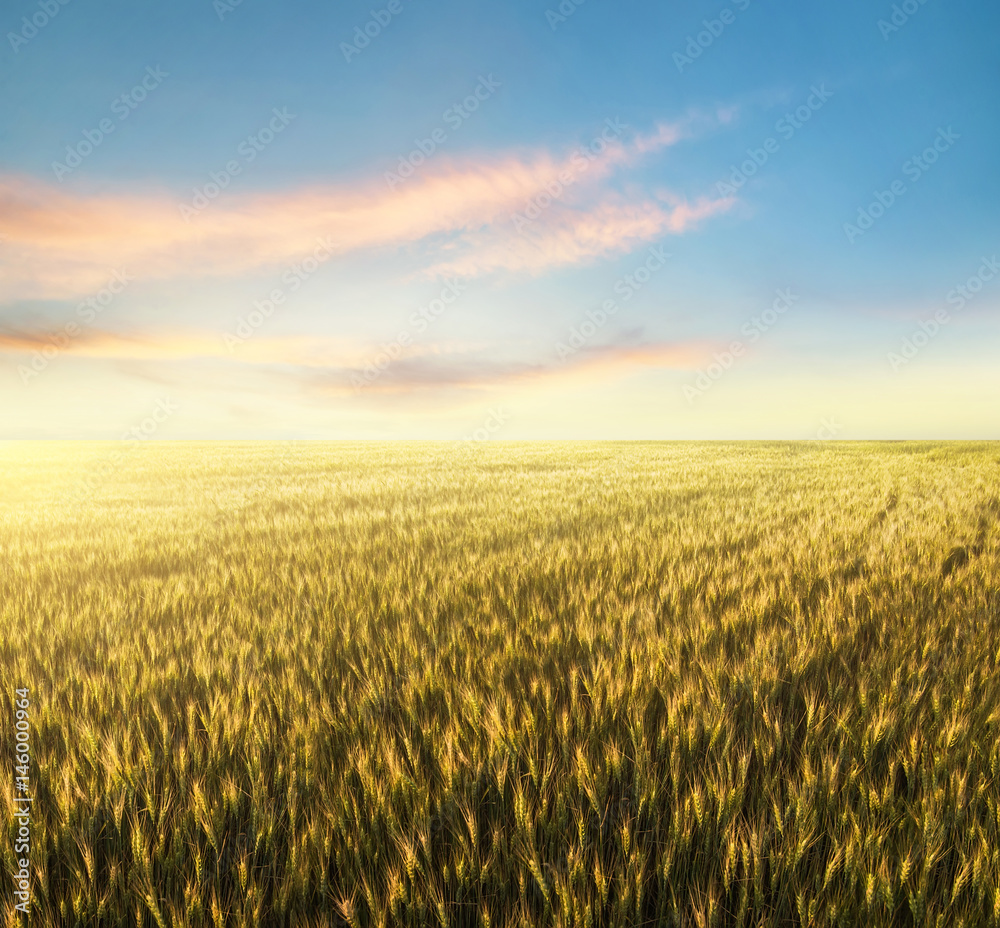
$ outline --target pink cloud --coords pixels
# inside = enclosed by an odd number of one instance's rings
[[[673,206],[655,201],[624,202],[613,198],[606,198],[603,202],[585,209],[576,209],[560,205],[527,227],[524,234],[518,234],[513,227],[469,235],[463,243],[465,254],[439,262],[428,270],[429,275],[471,278],[480,274],[503,270],[540,273],[555,267],[572,265],[602,257],[630,251],[636,246],[657,240],[668,234],[680,234],[702,221],[730,208],[733,199],[699,200],[693,204],[679,203]]]
[[[599,258],[687,227],[730,206],[728,200],[665,204],[661,200],[625,199],[602,188],[602,182],[648,155],[677,143],[693,131],[689,122],[657,126],[650,134],[626,136],[619,127],[592,144],[558,155],[543,150],[481,159],[439,159],[393,190],[380,179],[357,186],[317,186],[276,193],[244,193],[231,190],[192,217],[182,215],[181,204],[162,193],[85,196],[26,177],[0,175],[0,281],[5,298],[79,298],[101,289],[114,269],[141,279],[240,275],[300,260],[321,246],[336,255],[360,250],[424,242],[432,236],[448,235],[447,247],[426,243],[433,273],[533,272]],[[555,183],[562,185],[565,195],[534,222],[534,245],[513,233],[512,219]],[[434,255],[434,246],[448,250]]]
[[[440,394],[473,391],[484,391],[538,384],[592,383],[596,380],[612,380],[645,369],[695,370],[707,352],[720,346],[701,340],[633,344],[610,344],[583,349],[565,360],[550,358],[538,360],[497,359],[458,348],[445,354],[429,353],[396,361],[377,378],[365,386],[361,396],[375,400],[422,392]],[[356,393],[350,382],[350,375],[362,372],[356,369],[308,373],[306,380],[309,391],[323,395],[346,396]]]
[[[232,349],[219,334],[171,328],[138,335],[86,328],[72,338],[55,341],[47,332],[0,332],[0,352],[28,356],[58,344],[58,354],[104,361],[163,363],[205,359],[266,368],[291,368],[309,393],[345,396],[356,395],[351,374],[362,374],[381,348],[360,340],[325,336],[280,336],[254,335]],[[710,351],[720,346],[701,340],[629,344],[609,344],[586,347],[563,361],[552,357],[537,359],[499,358],[477,345],[433,343],[407,346],[379,376],[364,388],[365,397],[391,396],[418,391],[434,393],[493,389],[545,381],[554,383],[611,379],[645,368],[694,370]]]
[[[139,335],[82,327],[74,334],[27,331],[0,331],[0,352],[26,354],[54,349],[60,354],[93,359],[164,362],[198,359],[224,359],[249,364],[298,366],[302,367],[359,366],[369,359],[373,347],[358,340],[314,335],[274,336],[254,335],[233,345],[220,334],[193,330],[161,329]]]

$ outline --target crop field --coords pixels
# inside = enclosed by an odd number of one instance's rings
[[[1000,446],[993,444],[130,444],[127,451],[108,443],[0,445],[0,923],[5,926],[302,926],[496,928],[531,926],[867,926],[1000,926]],[[30,914],[16,911],[17,777],[30,793]],[[29,764],[14,750],[19,722],[28,732]]]

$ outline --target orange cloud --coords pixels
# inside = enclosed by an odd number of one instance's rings
[[[481,391],[545,381],[554,383],[611,379],[645,367],[693,371],[717,345],[702,340],[586,346],[562,361],[552,356],[536,360],[502,357],[480,345],[432,343],[406,346],[359,394],[353,383],[368,369],[382,348],[364,341],[324,336],[276,336],[254,335],[232,350],[218,334],[184,330],[161,330],[140,336],[86,328],[73,338],[57,340],[51,335],[34,332],[0,332],[0,353],[27,355],[57,347],[57,354],[46,355],[51,359],[63,354],[81,358],[126,362],[179,362],[202,359],[231,362],[248,368],[281,368],[281,376],[303,384],[308,394],[377,399],[409,394]]]
[[[560,205],[542,219],[525,227],[524,234],[518,234],[513,227],[470,236],[465,244],[466,255],[440,262],[428,270],[428,275],[470,277],[501,270],[539,273],[554,267],[572,265],[600,257],[629,251],[638,245],[659,239],[668,234],[680,234],[699,222],[730,208],[735,201],[731,199],[699,200],[693,204],[681,203],[672,206],[655,201],[623,202],[610,198],[597,205],[583,210]]]
[[[362,395],[375,398],[414,394],[418,392],[478,391],[543,382],[592,382],[596,379],[612,379],[645,368],[695,370],[708,352],[719,346],[701,340],[634,344],[614,344],[585,348],[561,361],[552,357],[536,361],[494,359],[479,352],[456,350],[445,354],[434,352],[415,357],[400,358],[384,369],[377,378],[363,387]],[[345,396],[357,392],[351,384],[352,375],[359,375],[364,372],[359,367],[349,370],[332,370],[307,376],[309,389],[322,395]]]
[[[137,335],[80,327],[76,334],[67,335],[65,329],[55,333],[16,331],[0,331],[0,352],[23,354],[46,351],[92,359],[164,362],[198,359],[222,359],[249,364],[298,366],[302,367],[359,366],[369,358],[373,347],[361,341],[337,337],[317,336],[252,336],[231,349],[221,334],[179,330],[159,330]]]
[[[665,204],[658,200],[624,200],[601,189],[601,181],[645,156],[675,144],[690,134],[695,121],[657,127],[651,134],[630,136],[610,121],[602,139],[558,156],[544,150],[479,160],[441,158],[392,190],[381,180],[360,185],[301,188],[281,193],[243,193],[231,189],[194,216],[164,194],[77,195],[30,178],[0,175],[0,283],[6,299],[78,299],[102,288],[112,270],[124,270],[138,279],[238,275],[299,261],[319,248],[334,254],[423,241],[434,235],[449,235],[446,255],[429,255],[433,273],[481,273],[499,270],[539,272],[549,267],[591,260],[684,228],[731,205],[728,200]],[[535,245],[515,233],[512,217],[541,198],[554,183],[564,188],[557,204],[533,221]]]

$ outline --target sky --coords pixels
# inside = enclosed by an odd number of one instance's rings
[[[552,439],[1000,439],[1000,180],[999,7],[984,0],[845,0],[839,4],[748,0],[678,4],[600,0],[214,0],[9,0],[0,17],[0,439],[416,439],[490,441]]]

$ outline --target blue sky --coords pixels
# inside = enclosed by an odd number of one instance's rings
[[[4,10],[0,68],[0,364],[6,397],[0,437],[120,438],[167,398],[173,412],[144,438],[997,438],[998,201],[997,8],[984,2],[793,4],[750,0],[692,4],[535,2],[341,3],[185,0],[168,6],[81,0],[17,3]],[[538,213],[521,236],[515,217],[534,205]],[[409,159],[417,144],[437,137],[431,155]],[[343,51],[368,26],[369,44]],[[781,292],[794,297],[779,313],[772,308]]]

